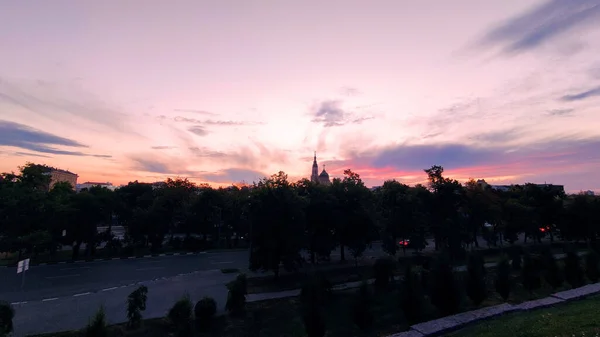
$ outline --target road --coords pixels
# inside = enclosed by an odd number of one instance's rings
[[[146,281],[199,271],[212,270],[224,268],[234,268],[245,269],[248,265],[248,253],[244,251],[234,251],[230,252],[208,253],[195,255],[169,256],[135,259],[103,261],[33,266],[26,272],[23,292],[21,290],[22,274],[16,274],[16,268],[0,268],[0,299],[11,302],[33,301],[99,291],[109,288],[123,286],[142,281]]]

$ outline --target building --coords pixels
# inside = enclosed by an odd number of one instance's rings
[[[314,158],[314,159],[312,167],[311,179],[310,177],[311,182],[326,185],[330,185],[331,183],[329,176],[324,167],[322,171],[319,175],[318,170],[318,166],[316,157],[316,153],[315,151]]]
[[[103,187],[108,189],[112,191],[114,191],[116,188],[112,183],[108,182],[85,182],[81,184],[77,184],[76,189],[77,193],[78,192],[84,189],[88,189],[95,186],[99,187]]]
[[[53,189],[54,185],[60,182],[67,182],[75,189],[77,185],[77,181],[78,175],[74,173],[67,170],[58,169],[53,167],[46,167],[49,169],[43,174],[50,175],[50,182],[49,189]]]

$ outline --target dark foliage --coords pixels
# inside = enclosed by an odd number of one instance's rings
[[[461,297],[461,293],[451,265],[447,256],[442,255],[437,260],[431,273],[431,284],[430,295],[432,304],[444,315],[450,315],[456,313],[460,307]]]
[[[191,336],[192,332],[192,309],[193,305],[189,297],[190,296],[184,296],[174,304],[172,308],[168,312],[167,316],[175,332],[178,337],[186,337]]]
[[[563,275],[558,263],[550,249],[543,251],[544,280],[554,289],[559,287],[563,284],[564,278],[563,280]]]
[[[244,310],[246,301],[247,287],[247,280],[245,274],[241,274],[236,277],[237,278],[226,285],[229,291],[225,308],[231,315],[237,315],[241,314]]]
[[[485,276],[486,272],[483,259],[480,255],[474,252],[469,255],[468,259],[467,270],[467,279],[465,283],[466,289],[467,294],[475,306],[481,304],[486,297],[487,293]]]
[[[373,268],[373,271],[375,280],[374,282],[374,286],[379,289],[387,289],[390,283],[393,279],[393,274],[395,265],[394,261],[390,258],[380,258],[375,261]]]
[[[535,257],[528,253],[523,256],[523,266],[521,272],[521,280],[524,287],[531,293],[535,290],[540,288],[541,286],[540,266],[539,261]]]
[[[411,265],[407,265],[402,283],[400,289],[400,305],[405,318],[410,324],[414,324],[423,320],[425,306],[424,295],[418,275],[412,271]]]
[[[13,330],[13,320],[15,313],[14,309],[10,304],[6,302],[0,301],[0,336],[5,336],[10,334]]]
[[[593,283],[597,283],[600,279],[600,255],[594,250],[590,250],[585,257],[585,270],[587,278]]]
[[[84,330],[85,337],[108,337],[109,333],[108,325],[107,324],[105,312],[103,307],[101,306],[97,312],[94,317],[86,327]]]
[[[141,325],[142,319],[141,312],[146,309],[147,294],[148,290],[146,286],[141,286],[134,291],[128,296],[127,311],[128,323],[128,327],[132,329],[137,328]]]
[[[216,301],[212,298],[208,297],[204,297],[195,304],[194,309],[194,315],[197,327],[202,330],[209,328],[216,313],[217,309],[217,305]]]
[[[577,253],[573,251],[569,251],[564,261],[565,265],[564,270],[565,276],[565,280],[574,288],[581,286],[584,282],[584,273],[582,268],[580,259]]]
[[[498,263],[497,267],[495,285],[496,291],[503,299],[505,302],[509,297],[511,289],[510,267],[508,258],[505,255]]]
[[[365,331],[372,327],[374,318],[371,309],[371,300],[367,283],[363,282],[359,288],[356,295],[356,299],[353,307],[352,314],[352,319],[356,326],[361,330]]]

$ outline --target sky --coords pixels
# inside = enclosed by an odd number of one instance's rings
[[[0,1],[0,171],[9,172],[30,161],[77,172],[79,182],[96,181],[124,184],[134,180],[153,182],[173,176],[220,186],[244,181],[248,183],[284,170],[292,180],[310,176],[314,150],[322,171],[324,165],[331,177],[342,177],[344,169],[353,169],[371,187],[391,178],[410,184],[425,182],[423,169],[442,164],[447,176],[463,181],[474,177],[496,185],[528,182],[562,184],[567,191],[600,190],[600,0],[452,0],[305,0],[301,1],[245,0],[198,1],[194,0],[66,0],[44,1]]]

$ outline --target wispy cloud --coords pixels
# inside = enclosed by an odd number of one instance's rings
[[[193,113],[202,115],[213,116],[218,116],[218,114],[210,112],[204,110],[192,109],[173,109],[173,111],[180,112]]]
[[[325,127],[329,127],[342,126],[350,123],[359,124],[367,120],[373,119],[375,116],[361,116],[351,111],[345,110],[342,106],[342,102],[338,100],[326,100],[317,104],[312,107],[310,113],[313,117],[312,122],[315,123],[321,124]]]
[[[0,102],[22,108],[22,114],[32,114],[35,118],[40,117],[72,123],[75,117],[88,122],[132,135],[124,123],[127,115],[89,92],[82,91],[79,87],[66,83],[50,82],[38,80],[34,81],[19,81],[0,78]]]
[[[9,146],[16,147],[32,151],[59,155],[82,156],[88,156],[102,158],[111,158],[111,155],[105,155],[89,154],[77,151],[70,151],[58,149],[48,145],[83,148],[87,148],[87,146],[76,141],[66,138],[54,135],[50,133],[32,128],[23,124],[7,121],[0,121],[0,146]]]
[[[190,132],[198,136],[205,136],[208,134],[208,130],[207,132],[204,127],[197,125],[193,126],[192,126],[187,129]]]
[[[577,101],[589,98],[591,97],[600,96],[600,86],[597,87],[583,92],[582,92],[561,97],[561,100],[566,101]]]
[[[572,114],[575,110],[570,108],[568,109],[553,109],[548,111],[548,114],[552,116],[564,116]]]
[[[549,0],[532,10],[511,19],[488,32],[478,45],[482,46],[499,45],[507,53],[515,53],[533,49],[566,33],[590,26],[600,21],[600,0],[577,0],[573,1],[563,0]]]
[[[166,150],[178,148],[174,146],[152,146],[151,149],[156,150]]]

